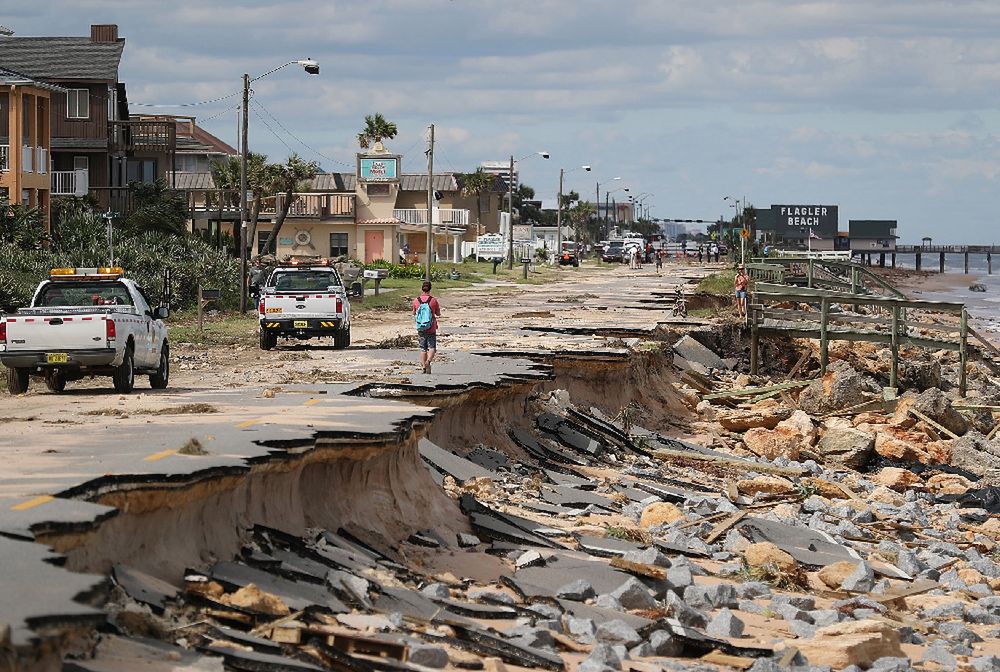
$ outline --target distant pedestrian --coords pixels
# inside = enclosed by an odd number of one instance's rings
[[[436,336],[438,325],[438,318],[441,314],[440,306],[437,298],[431,295],[432,284],[425,280],[422,284],[422,292],[420,296],[414,299],[412,305],[421,356],[422,371],[427,374],[431,373],[432,362],[436,354]]]
[[[713,243],[711,248],[711,252],[714,257],[715,262],[719,262],[720,254],[720,249],[718,243]]]
[[[704,246],[699,244],[697,254],[698,262],[701,263],[703,262],[704,252]]]
[[[741,319],[745,319],[749,280],[743,265],[740,265],[734,280],[735,296],[735,300],[738,314]]]
[[[663,251],[659,251],[655,253],[655,259],[656,269],[658,274],[662,268],[663,264],[663,257],[666,253]]]

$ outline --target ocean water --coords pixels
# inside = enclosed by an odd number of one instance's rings
[[[993,275],[988,275],[985,255],[970,255],[969,282],[944,290],[904,290],[915,298],[931,300],[962,302],[966,304],[973,326],[985,335],[995,344],[1000,345],[1000,254],[993,257]],[[964,254],[946,254],[945,265],[945,274],[964,274]],[[939,267],[939,255],[929,254],[922,259],[922,270],[935,272]],[[897,255],[897,268],[915,268],[914,255]],[[984,284],[988,290],[984,293],[970,291],[967,287],[974,282]]]

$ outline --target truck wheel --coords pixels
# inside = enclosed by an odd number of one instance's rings
[[[260,334],[260,348],[263,350],[271,350],[276,346],[277,340],[277,335],[273,333],[268,332],[261,327]]]
[[[149,375],[150,385],[152,389],[163,389],[167,388],[169,381],[169,348],[166,342],[161,349],[161,354],[158,368],[155,373]]]
[[[126,394],[132,392],[135,382],[134,373],[134,359],[131,345],[126,347],[122,363],[113,371],[113,380],[114,388],[117,392]]]
[[[65,373],[58,369],[51,369],[45,377],[45,382],[48,389],[53,392],[58,393],[63,392],[65,389],[67,381]]]
[[[25,368],[9,368],[7,374],[8,389],[11,395],[23,394],[28,390],[29,382],[29,369]]]
[[[333,339],[334,343],[333,344],[335,349],[346,349],[351,344],[350,325],[336,332]]]

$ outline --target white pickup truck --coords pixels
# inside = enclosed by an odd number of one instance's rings
[[[272,270],[260,289],[258,311],[261,349],[269,350],[275,347],[279,336],[303,340],[332,336],[334,348],[341,349],[348,347],[351,341],[350,304],[347,291],[338,272],[329,265],[318,264],[313,261],[300,264],[293,262],[279,265]]]
[[[8,388],[13,395],[27,392],[30,375],[43,377],[50,391],[61,392],[69,381],[96,375],[111,375],[116,392],[127,393],[133,391],[136,373],[148,374],[151,388],[166,389],[169,379],[169,349],[166,328],[162,321],[170,314],[166,305],[154,308],[142,289],[131,280],[122,277],[122,268],[101,268],[53,269],[49,279],[38,285],[29,308],[20,309],[11,314],[0,315],[0,362],[7,368]]]

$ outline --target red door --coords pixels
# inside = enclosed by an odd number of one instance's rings
[[[365,264],[371,263],[376,260],[384,258],[383,250],[384,244],[384,231],[380,230],[369,230],[365,232]]]

